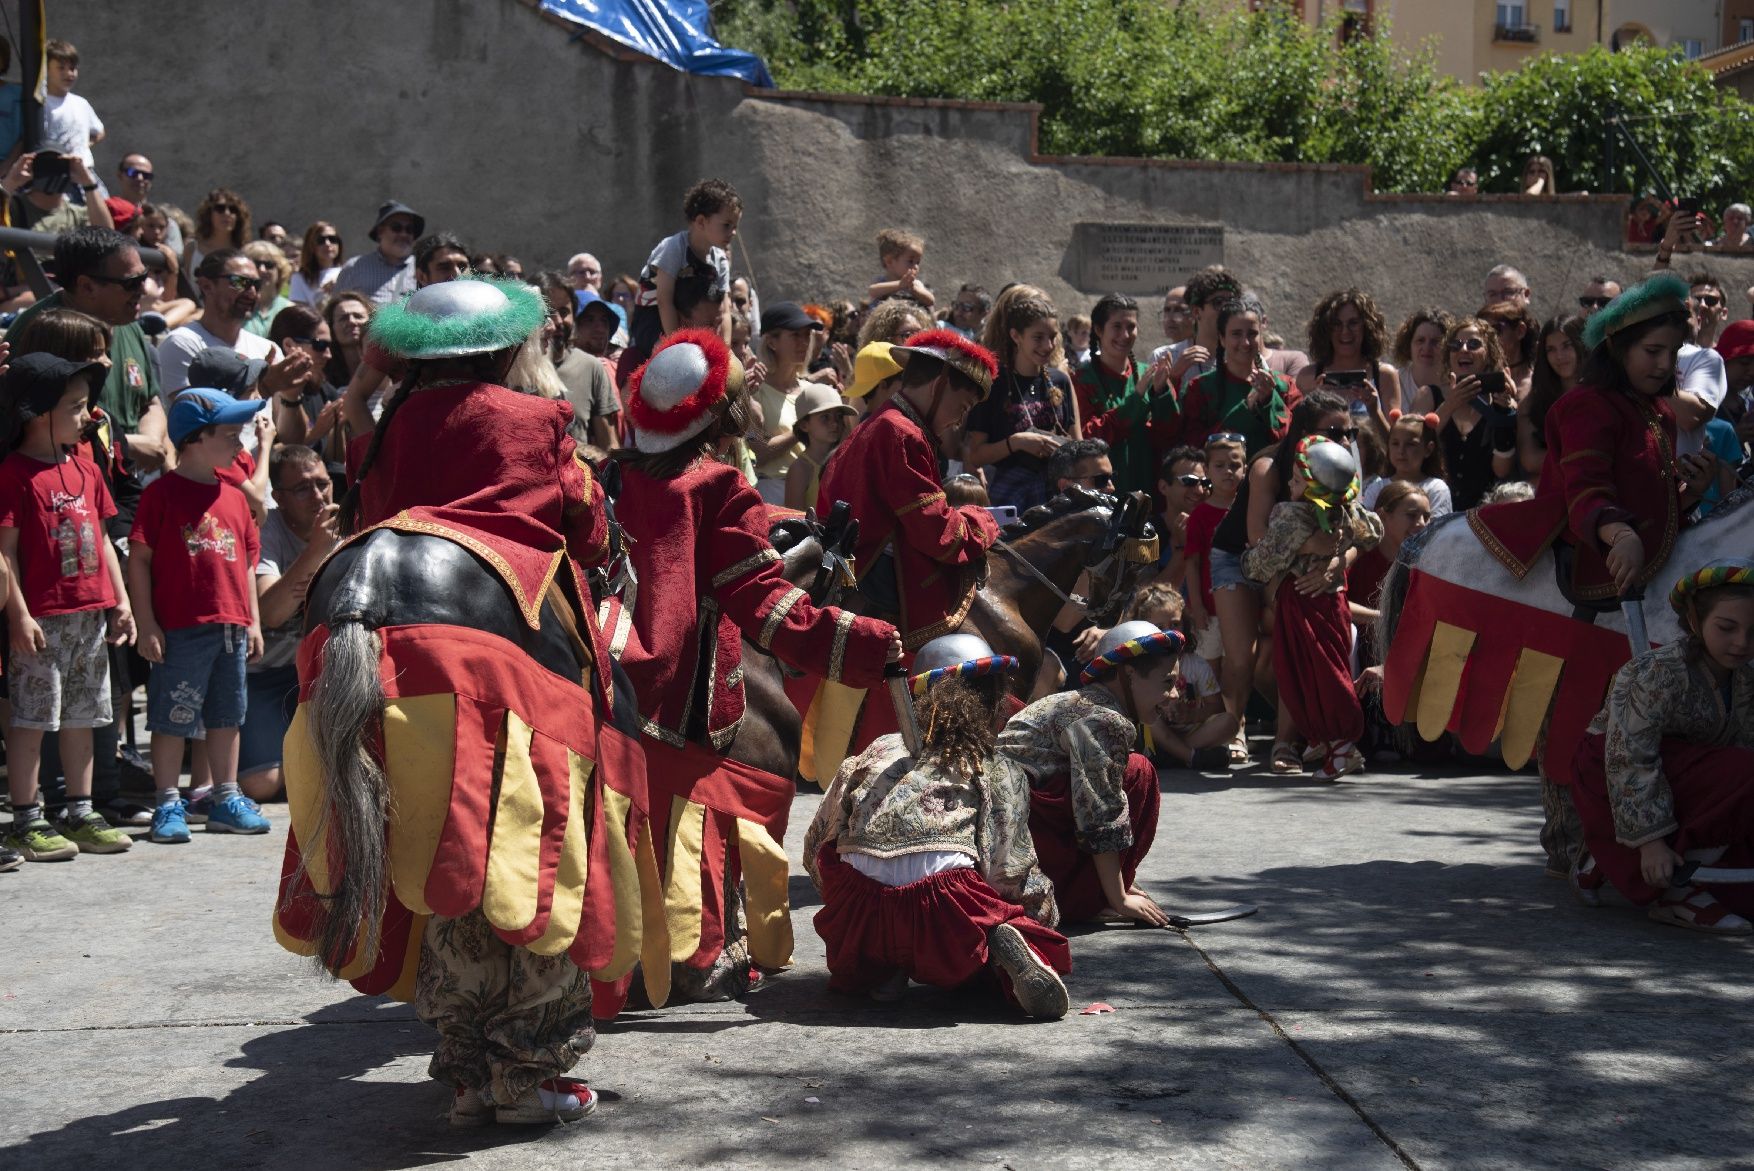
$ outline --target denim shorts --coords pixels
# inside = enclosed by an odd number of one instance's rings
[[[1229,588],[1248,588],[1258,592],[1262,590],[1262,584],[1248,579],[1242,572],[1240,555],[1213,547],[1211,551],[1211,585],[1214,593]]]
[[[224,730],[242,725],[246,709],[245,669],[248,650],[247,627],[224,624],[210,624],[165,631],[164,661],[153,665],[148,682],[147,730],[187,738],[193,736],[199,727]]]
[[[284,737],[290,726],[298,702],[299,684],[296,664],[246,672],[247,709],[240,737],[238,772],[240,777],[278,767],[282,764]]]

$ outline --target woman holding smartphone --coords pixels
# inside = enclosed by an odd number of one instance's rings
[[[1475,507],[1495,484],[1514,475],[1517,463],[1515,386],[1506,367],[1498,336],[1490,323],[1471,317],[1456,321],[1445,338],[1444,347],[1448,390],[1440,384],[1422,388],[1414,397],[1413,412],[1419,414],[1436,413],[1455,511],[1462,511]]]
[[[1353,401],[1364,401],[1380,429],[1387,432],[1387,411],[1400,405],[1399,377],[1395,367],[1382,358],[1387,348],[1386,323],[1371,295],[1353,287],[1328,294],[1316,307],[1308,326],[1310,365],[1298,374],[1296,388],[1305,395],[1318,388],[1330,389]]]

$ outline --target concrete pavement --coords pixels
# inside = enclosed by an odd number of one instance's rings
[[[1754,1160],[1754,1095],[1747,1072],[1754,1017],[1750,945],[1657,926],[1624,906],[1585,911],[1541,871],[1536,784],[1527,777],[1416,774],[1412,769],[1325,786],[1243,773],[1226,780],[1167,773],[1160,834],[1141,882],[1175,909],[1258,902],[1258,917],[1179,933],[1104,927],[1075,935],[1074,1010],[1102,1000],[1116,1012],[1028,1024],[993,1003],[916,987],[895,1007],[831,995],[810,918],[816,894],[795,864],[796,966],[746,1001],[630,1014],[606,1029],[580,1069],[605,1095],[596,1117],[569,1127],[452,1132],[442,1120],[448,1093],[424,1077],[431,1036],[406,1007],[355,996],[276,947],[267,928],[286,820],[277,805],[269,838],[210,837],[0,875],[0,1060],[9,1108],[0,1113],[0,1166],[19,1170],[114,1162],[132,1168],[410,1168],[464,1161],[484,1167],[898,1166],[1270,1168],[1731,1167]],[[816,798],[799,796],[788,841],[795,858]]]

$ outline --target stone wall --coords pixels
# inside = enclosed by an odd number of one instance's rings
[[[736,185],[746,202],[737,267],[753,273],[766,300],[854,294],[876,276],[875,233],[884,226],[911,225],[929,240],[923,276],[944,297],[967,279],[995,290],[1012,279],[1044,284],[1065,311],[1087,308],[1103,288],[1074,288],[1073,230],[1081,222],[1223,224],[1225,261],[1263,294],[1278,329],[1299,339],[1310,306],[1327,290],[1354,283],[1375,293],[1392,321],[1425,302],[1473,310],[1489,267],[1510,260],[1528,271],[1542,314],[1567,308],[1591,274],[1637,277],[1649,260],[1619,250],[1624,200],[1603,196],[1453,198],[1372,195],[1366,168],[1039,157],[1034,106],[779,94],[674,72],[512,0],[352,0],[344,5],[237,4],[234,0],[182,0],[177,6],[60,0],[50,9],[50,35],[71,38],[82,50],[81,86],[109,127],[97,156],[106,175],[127,149],[148,151],[159,177],[157,195],[192,210],[209,185],[224,184],[297,233],[315,217],[334,219],[357,252],[376,204],[393,194],[478,247],[517,254],[532,271],[588,247],[610,272],[635,271],[658,238],[681,228],[680,196],[695,178],[717,174]],[[1738,316],[1754,261],[1720,262]],[[1150,341],[1157,314],[1141,314]]]

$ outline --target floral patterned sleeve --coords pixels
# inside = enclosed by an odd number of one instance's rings
[[[820,890],[820,880],[817,869],[817,855],[823,843],[837,843],[847,825],[854,800],[875,769],[879,771],[889,764],[894,754],[894,746],[890,737],[881,737],[857,756],[844,761],[823,797],[805,837],[803,858],[807,872]]]
[[[1313,509],[1296,502],[1282,502],[1275,505],[1269,514],[1266,532],[1261,540],[1243,553],[1241,564],[1244,574],[1254,581],[1267,582],[1290,570],[1302,546],[1318,528]]]
[[[1059,914],[1052,884],[1040,869],[1028,823],[1030,809],[1028,780],[1022,769],[1004,757],[996,755],[988,760],[981,779],[981,814],[975,826],[983,876],[1000,895],[1022,906],[1031,917],[1047,926],[1058,926]]]
[[[1133,843],[1123,779],[1137,733],[1125,716],[1115,712],[1102,712],[1067,725],[1063,742],[1069,758],[1069,790],[1076,828],[1075,837],[1080,849],[1093,855],[1128,849]]]
[[[1621,669],[1614,678],[1606,705],[1605,768],[1607,789],[1618,841],[1631,848],[1671,835],[1677,828],[1671,789],[1663,770],[1661,744],[1678,702],[1685,703],[1691,687],[1684,668],[1664,655],[1641,656]]]
[[[1355,503],[1349,506],[1351,513],[1353,544],[1362,552],[1376,547],[1381,541],[1383,534],[1382,522],[1375,512]]]

